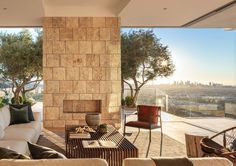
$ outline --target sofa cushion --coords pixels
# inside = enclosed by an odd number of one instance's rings
[[[29,154],[27,143],[26,141],[20,140],[0,140],[0,147],[2,147],[13,150],[19,153],[27,155]]]
[[[17,152],[6,148],[0,147],[0,159],[30,159],[28,156],[18,153]]]
[[[38,145],[30,143],[29,141],[28,143],[28,147],[32,158],[35,159],[53,159],[57,158],[66,159],[66,157],[62,154],[54,150],[53,149]]]
[[[10,125],[10,115],[9,106],[7,105],[3,107],[2,106],[0,113],[1,111],[1,115],[3,118],[3,123],[2,124],[4,129],[8,126]]]
[[[24,107],[27,107],[28,109],[28,117],[29,121],[34,121],[34,116],[32,110],[31,104],[30,103],[26,103],[26,104],[19,105],[13,104],[10,105],[10,107],[14,107],[15,108],[20,109]]]
[[[32,121],[28,123],[24,123],[15,125],[11,125],[7,128],[12,128],[13,130],[13,128],[17,130],[17,129],[22,130],[24,130],[26,128],[33,129],[37,132],[41,132],[41,122],[37,121]]]
[[[34,135],[35,137],[36,131],[34,129],[30,128],[23,127],[21,128],[17,128],[7,127],[5,130],[5,135],[3,139],[4,140],[18,140],[33,141],[34,139]]]
[[[17,108],[13,108],[15,107],[10,106],[10,110],[11,120],[10,124],[12,125],[13,124],[27,123],[29,122],[28,113],[28,106],[23,107],[19,109]]]
[[[0,139],[2,139],[4,137],[5,133],[5,132],[2,126],[0,124]]]

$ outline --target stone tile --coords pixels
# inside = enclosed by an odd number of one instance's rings
[[[116,68],[110,68],[111,73],[110,74],[110,80],[118,80],[118,69]]]
[[[44,102],[44,106],[53,106],[53,101],[52,94],[44,94],[43,97]]]
[[[51,120],[44,120],[43,123],[44,128],[52,128],[53,126],[53,121]]]
[[[73,54],[61,54],[61,56],[60,61],[61,59],[60,63],[61,67],[72,67],[73,65]]]
[[[120,41],[120,28],[111,28],[110,31],[110,40],[113,40],[118,41],[116,40]]]
[[[79,48],[78,41],[66,41],[66,53],[77,54],[79,53]]]
[[[80,26],[81,27],[92,27],[92,17],[81,17],[79,18],[80,20],[80,24],[79,22]]]
[[[80,70],[80,80],[92,80],[92,68],[85,67],[81,67]]]
[[[66,125],[79,125],[79,120],[67,120],[66,123]]]
[[[73,85],[73,82],[71,81],[60,81],[60,93],[71,93],[73,88],[72,89]]]
[[[52,27],[52,17],[44,17],[43,22],[43,27]]]
[[[66,68],[66,80],[79,80],[79,68],[75,67],[77,68],[70,67],[68,68]]]
[[[46,54],[51,54],[53,50],[53,42],[51,41],[45,41],[47,42],[43,42],[43,53]]]
[[[80,94],[80,100],[92,100],[92,94]]]
[[[117,94],[112,94],[108,95],[108,97],[109,107],[118,106],[118,98]]]
[[[64,28],[65,26],[65,17],[53,17],[52,20],[52,26],[55,27],[59,27]]]
[[[71,94],[66,94],[66,100],[80,100],[80,94],[76,94],[75,93]]]
[[[93,53],[96,54],[104,54],[106,51],[106,45],[105,41],[93,41],[92,43]]]
[[[91,41],[80,41],[79,44],[79,48],[80,54],[91,54],[92,52],[92,45]]]
[[[49,67],[59,67],[60,65],[60,56],[56,54],[47,54],[46,57],[47,61],[46,59],[46,66]]]
[[[111,54],[110,57],[110,66],[113,67],[120,67],[121,65],[121,59],[120,54]]]
[[[106,50],[107,54],[118,54],[119,52],[119,42],[117,41],[106,41]]]
[[[114,27],[118,27],[118,18],[116,17],[106,17],[106,27],[110,27],[108,28]]]
[[[65,127],[65,120],[54,120],[53,123],[53,127],[56,128],[61,128]]]
[[[46,35],[46,40],[51,40],[56,41],[54,40],[59,40],[59,28],[47,28],[45,29]]]
[[[73,29],[71,28],[60,28],[60,40],[73,40]]]
[[[104,111],[104,107],[108,106],[107,105],[107,96],[106,98],[107,94],[103,94],[99,93],[100,94],[92,94],[92,99],[95,100],[101,100],[101,105],[102,113]]]
[[[76,93],[86,93],[86,81],[74,81],[73,84],[73,92]]]
[[[105,17],[93,17],[92,19],[93,27],[105,27],[106,22]]]
[[[100,40],[110,40],[110,28],[100,28]]]
[[[117,74],[118,72],[117,76],[117,80],[121,80],[121,67],[117,68]]]
[[[73,57],[73,66],[76,67],[85,67],[86,65],[86,55],[76,54],[74,54]]]
[[[46,86],[46,93],[58,93],[59,91],[59,81],[47,81],[45,82]]]
[[[53,98],[52,96],[53,100],[53,106],[57,106],[62,107],[63,105],[63,101],[65,97],[65,94],[53,94]]]
[[[43,70],[43,79],[46,80],[52,80],[52,68],[44,67]]]
[[[110,67],[110,55],[102,54],[100,54],[100,67]]]
[[[73,113],[72,116],[74,120],[84,120],[85,119],[85,115],[87,114],[83,113]]]
[[[50,120],[58,120],[59,118],[59,107],[45,107],[45,119]]]
[[[112,81],[112,93],[117,93],[121,92],[121,81]]]
[[[53,53],[56,54],[61,54],[65,53],[65,41],[53,41]]]
[[[92,80],[99,80],[97,81],[101,80],[105,80],[106,79],[105,74],[105,68],[93,68],[92,74],[93,76]]]
[[[87,40],[99,40],[100,32],[99,28],[87,28]]]
[[[78,28],[79,26],[79,18],[77,17],[66,17],[66,27],[69,28]]]
[[[100,81],[100,93],[111,93],[111,82],[109,81]]]
[[[99,55],[91,54],[87,54],[86,57],[86,66],[89,67],[98,67],[99,65],[99,60],[100,56]]]
[[[60,68],[53,68],[53,80],[65,80],[65,68],[64,68],[58,67]]]
[[[87,28],[73,28],[73,40],[86,40],[87,34]]]
[[[86,86],[87,90],[85,91],[88,93],[92,93],[90,94],[95,93],[99,93],[100,89],[99,91],[100,87],[100,83],[97,81],[87,81],[87,85]]]

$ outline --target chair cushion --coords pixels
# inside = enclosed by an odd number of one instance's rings
[[[10,107],[10,111],[11,119],[10,125],[14,124],[27,123],[29,122],[28,113],[28,106],[24,106],[26,107],[23,107],[19,109],[12,107]]]
[[[26,103],[26,104],[17,105],[15,104],[11,104],[10,107],[14,107],[15,108],[20,109],[27,106],[28,110],[28,117],[29,121],[34,121],[34,116],[32,111],[31,104],[30,103]]]
[[[156,124],[151,124],[147,122],[135,121],[129,121],[131,122],[128,122],[124,125],[131,127],[141,128],[146,129],[152,129],[159,128],[161,127]]]
[[[7,127],[5,130],[5,135],[3,139],[4,140],[18,140],[33,141],[34,139],[34,135],[35,137],[36,131],[32,128],[25,128],[27,127],[17,128]]]
[[[0,159],[30,159],[29,157],[22,154],[16,152],[12,150],[0,147]]]
[[[139,105],[137,106],[138,116],[138,121],[147,122],[154,124],[157,124],[158,122],[158,110],[159,110],[157,106],[151,106],[143,105]]]
[[[62,154],[54,150],[53,149],[38,145],[30,143],[31,142],[27,142],[28,144],[29,149],[32,157],[34,159],[57,159],[55,158],[60,159],[58,158],[62,159],[66,159],[66,157]]]

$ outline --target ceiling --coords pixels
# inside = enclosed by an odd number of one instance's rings
[[[141,0],[0,0],[0,27],[29,27],[42,26],[43,17],[58,16],[117,16],[121,17],[121,25],[124,27],[182,27],[205,28],[227,28],[236,29],[236,0],[145,0],[147,1]]]

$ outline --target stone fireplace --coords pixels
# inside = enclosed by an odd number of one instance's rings
[[[91,112],[101,112],[102,123],[106,123],[113,124],[119,127],[120,121],[121,82],[120,51],[120,19],[116,17],[48,17],[44,19],[43,58],[44,95],[44,127],[50,128],[65,127],[66,123],[76,125],[81,124],[85,124],[85,114]]]

